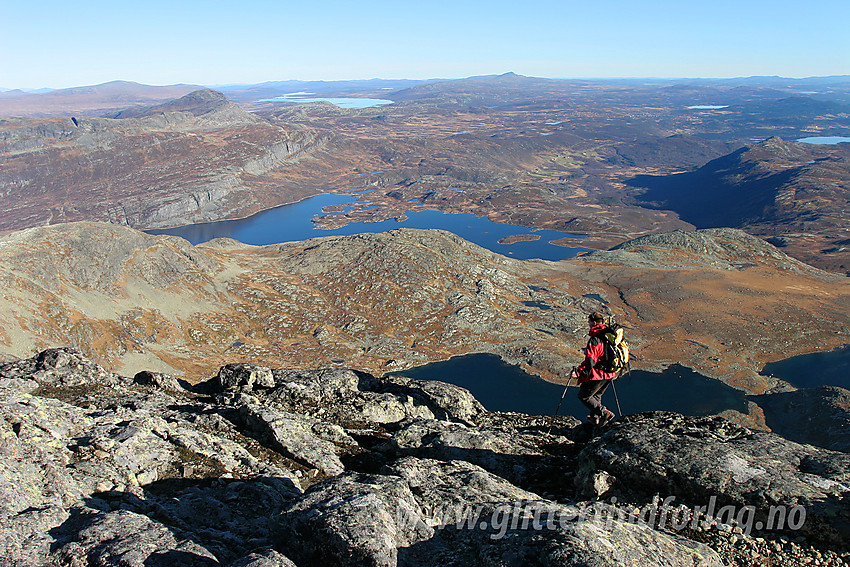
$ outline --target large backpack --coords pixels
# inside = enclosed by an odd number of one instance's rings
[[[598,335],[605,348],[604,353],[597,366],[597,367],[606,372],[616,372],[618,377],[625,371],[630,369],[629,364],[629,349],[628,345],[624,339],[624,328],[618,324],[608,324],[606,331]]]

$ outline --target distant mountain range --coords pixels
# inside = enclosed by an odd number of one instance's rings
[[[113,81],[104,84],[63,89],[40,93],[19,91],[8,91],[0,94],[0,116],[33,117],[66,116],[80,114],[94,116],[105,116],[136,105],[148,105],[176,98],[203,87],[196,85],[181,84],[166,86],[152,86],[126,81]]]
[[[566,85],[602,84],[653,87],[675,86],[680,92],[689,87],[701,90],[714,86],[728,92],[729,87],[756,89],[763,95],[766,89],[776,89],[779,96],[788,96],[788,89],[812,89],[850,85],[850,74],[823,77],[789,78],[774,76],[762,76],[722,79],[700,78],[624,78],[602,79],[560,79],[529,77],[510,72],[499,75],[487,75],[456,79],[374,79],[327,81],[304,81],[298,80],[270,81],[254,84],[214,85],[215,90],[225,93],[230,100],[240,103],[250,102],[296,92],[305,92],[325,96],[355,96],[374,95],[383,91],[393,93],[393,99],[398,101],[427,98],[436,94],[477,92],[482,95],[481,89],[513,87],[520,87],[537,91],[560,90]],[[204,87],[199,85],[183,84],[164,86],[151,86],[128,81],[117,80],[97,85],[58,89],[12,89],[0,88],[0,116],[41,117],[80,114],[106,116],[135,105],[148,105],[179,97]],[[816,95],[822,93],[805,90],[805,94]]]

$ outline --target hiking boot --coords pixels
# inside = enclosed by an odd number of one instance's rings
[[[595,415],[588,415],[586,419],[588,423],[595,426],[595,425],[599,425],[599,423],[600,417]]]
[[[599,418],[598,425],[604,425],[608,423],[614,419],[615,415],[613,412],[605,408],[601,417]]]

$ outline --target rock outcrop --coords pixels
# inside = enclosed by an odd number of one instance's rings
[[[0,524],[3,530],[0,559],[8,565],[199,565],[241,567],[308,565],[621,565],[710,566],[756,564],[755,552],[764,548],[770,561],[798,565],[821,557],[822,564],[839,565],[847,546],[848,455],[789,442],[773,434],[753,432],[718,418],[686,418],[673,414],[642,414],[594,432],[572,419],[489,412],[461,388],[444,383],[375,376],[352,370],[284,370],[241,363],[223,367],[218,375],[196,386],[153,372],[130,379],[104,370],[73,349],[61,348],[0,365]],[[693,508],[712,496],[725,505],[753,508],[756,519],[766,506],[793,505],[806,511],[805,530],[791,516],[784,526],[768,532],[734,514],[713,526],[710,514],[664,524],[660,515],[640,516],[658,493]],[[655,512],[671,513],[666,500]]]
[[[807,388],[798,390],[761,395],[753,398],[764,410],[766,423],[772,430],[791,440],[837,451],[850,452],[850,438],[846,435],[850,428],[850,390],[833,386],[821,386],[817,388]]]
[[[846,542],[850,536],[850,509],[846,501],[849,490],[846,474],[850,468],[850,455],[792,443],[772,433],[754,432],[731,424],[720,418],[685,418],[679,415],[659,413],[654,415],[641,415],[624,419],[584,448],[579,456],[580,478],[588,478],[602,470],[618,479],[614,487],[648,498],[655,494],[666,494],[694,504],[715,499],[717,511],[728,505],[739,511],[749,507],[755,526],[773,526],[776,531],[798,531],[827,543]],[[777,518],[769,518],[769,510],[782,510],[785,521],[794,507],[806,516],[802,526],[776,526]]]
[[[815,268],[780,252],[776,247],[741,230],[725,228],[717,228],[689,232],[681,231],[648,235],[624,242],[608,251],[592,252],[579,259],[583,261],[614,261],[623,265],[638,267],[667,267],[673,269],[711,268],[729,270],[742,270],[760,265],[772,265],[782,270],[808,274],[819,273]]]

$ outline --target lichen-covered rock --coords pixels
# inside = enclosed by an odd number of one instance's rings
[[[304,564],[393,566],[400,565],[584,565],[604,566],[645,565],[720,567],[719,557],[706,546],[652,530],[648,527],[585,513],[583,509],[544,501],[496,476],[464,461],[445,462],[424,459],[406,458],[389,467],[380,475],[342,475],[313,486],[303,498],[282,513],[279,542],[291,557]]]
[[[173,480],[147,487],[137,497],[115,494],[103,495],[110,505],[148,515],[169,526],[178,528],[186,534],[191,534],[195,541],[203,541],[206,548],[215,553],[221,559],[238,557],[254,549],[269,545],[277,525],[278,512],[301,495],[288,479],[273,477],[252,477],[240,479],[219,479],[211,481],[183,480]]]
[[[240,413],[246,428],[258,435],[269,445],[287,455],[318,469],[328,475],[336,475],[344,472],[344,467],[338,455],[346,448],[352,449],[358,444],[338,426],[321,422],[307,416],[274,410],[261,406],[252,404],[241,406]]]
[[[92,420],[79,408],[51,399],[0,390],[0,488],[0,510],[16,513],[31,508],[40,508],[46,506],[68,506],[83,496],[85,492],[75,478],[70,467],[75,457],[68,447],[71,439],[82,435],[92,424]]]
[[[91,361],[77,349],[69,347],[63,347],[46,350],[31,358],[11,362],[0,365],[0,378],[9,379],[26,377],[26,379],[35,381],[42,386],[68,386],[102,384],[107,385],[120,385],[126,383],[126,379],[108,371],[99,365]]]
[[[464,461],[443,461],[424,458],[406,457],[386,467],[384,473],[403,478],[415,493],[417,501],[425,511],[435,512],[442,508],[455,505],[469,505],[490,502],[510,502],[540,500],[538,495],[517,487],[501,477],[492,474],[480,467]],[[430,516],[431,523],[444,519]]]
[[[484,412],[483,406],[464,388],[441,382],[417,380],[395,376],[379,379],[369,374],[346,369],[304,370],[273,370],[274,387],[267,390],[253,390],[250,394],[267,404],[286,411],[310,415],[322,420],[350,424],[386,424],[398,422],[408,418],[437,419],[452,421],[471,421]],[[245,392],[251,390],[238,386],[232,379],[230,388]],[[223,389],[215,378],[212,382],[212,388],[216,391]]]
[[[254,552],[232,563],[227,567],[297,567],[290,559],[273,549],[267,549],[260,551]]]
[[[293,472],[279,464],[270,462],[256,457],[241,444],[225,437],[208,433],[204,431],[183,426],[171,427],[167,432],[167,440],[181,450],[181,475],[190,476],[212,472],[220,474],[237,474],[243,476],[255,475],[283,479],[292,485],[294,492],[301,492],[300,483]]]
[[[139,385],[174,391],[178,391],[183,388],[176,378],[167,374],[157,372],[145,371],[141,371],[136,374],[133,379],[134,383]]]
[[[379,381],[372,375],[347,369],[301,370],[282,370],[274,370],[275,388],[268,392],[264,393],[263,400],[287,411],[309,414],[322,419],[348,423],[360,423],[365,422],[388,423],[401,420],[407,415],[403,402],[396,397],[374,392]]]
[[[49,560],[55,540],[50,534],[52,530],[63,524],[69,517],[70,513],[65,507],[52,505],[41,507],[31,507],[16,513],[10,513],[6,511],[0,511],[0,562],[5,565],[16,566],[36,566],[52,564]]]
[[[271,388],[275,386],[275,380],[272,372],[270,368],[244,363],[237,363],[235,364],[229,364],[221,367],[215,379],[215,385],[219,391],[232,391],[251,392],[256,388]]]
[[[172,529],[143,515],[123,510],[108,512],[79,509],[73,511],[71,516],[58,530],[56,557],[63,563],[73,567],[91,565],[120,565],[126,567],[189,567],[220,566],[219,562],[213,553]]]
[[[335,566],[362,565],[390,567],[397,565],[398,547],[406,547],[433,536],[433,530],[418,518],[421,513],[408,484],[398,477],[346,473],[314,486],[281,515],[277,544],[299,564]],[[400,525],[399,518],[400,513],[410,520]]]
[[[553,530],[540,530],[528,529],[509,532],[500,538],[493,537],[500,532],[488,533],[470,532],[479,539],[470,542],[472,551],[470,565],[491,566],[530,565],[616,567],[631,565],[666,567],[723,567],[723,563],[715,552],[705,545],[653,530],[646,526],[618,521],[586,519],[573,522],[558,522],[558,528]],[[561,508],[562,517],[570,517],[575,511]],[[524,520],[533,526],[535,519],[527,516],[519,520],[519,526]],[[503,522],[514,523],[514,517],[510,516]]]
[[[430,408],[436,419],[448,421],[462,421],[474,423],[477,417],[487,411],[467,389],[449,383],[433,380],[420,380],[399,376],[389,376],[381,387],[382,391],[398,394],[408,395]]]
[[[572,461],[579,448],[563,438],[558,455],[550,454],[541,447],[543,440],[537,432],[520,432],[507,428],[485,427],[474,427],[452,422],[432,420],[414,420],[405,423],[392,437],[374,449],[400,457],[408,455],[444,461],[464,461],[474,464],[515,484],[548,491],[554,486],[570,484]]]
[[[805,505],[812,528],[795,534],[838,542],[845,513],[847,455],[795,444],[770,434],[752,432],[720,419],[660,414],[629,417],[609,427],[595,440],[577,420],[485,411],[466,390],[445,384],[399,378],[379,378],[352,370],[301,371],[270,370],[274,383],[251,374],[256,368],[234,368],[231,390],[209,388],[218,378],[198,388],[171,388],[166,377],[135,381],[100,370],[70,351],[60,349],[0,367],[0,564],[17,566],[171,565],[256,567],[302,565],[620,565],[719,566],[713,551],[681,536],[695,536],[687,530],[666,534],[629,515],[657,491],[675,495],[685,502],[698,504],[709,493],[739,505],[765,503]],[[609,507],[582,500],[613,496],[634,496]],[[801,547],[803,559],[816,559],[818,550]],[[696,539],[717,543],[709,532],[699,532]]]
[[[462,461],[445,462],[406,458],[387,468],[387,472],[400,475],[409,485],[425,515],[425,520],[436,529],[434,539],[399,551],[399,564],[416,565],[430,557],[434,564],[449,564],[454,560],[470,565],[591,565],[598,566],[649,565],[718,567],[722,565],[717,555],[706,546],[655,531],[648,527],[597,514],[592,507],[562,505],[545,500],[475,466]],[[432,560],[442,555],[443,563]]]
[[[714,497],[719,506],[753,506],[753,524],[768,526],[771,508],[784,507],[786,519],[794,507],[804,511],[805,523],[800,527],[793,523],[774,524],[775,529],[794,535],[805,533],[820,540],[835,543],[850,541],[850,508],[846,505],[850,494],[850,455],[798,444],[771,433],[751,431],[718,417],[694,418],[663,412],[653,412],[624,418],[586,446],[579,455],[580,477],[589,478],[586,473],[601,470],[615,476],[618,487],[629,493],[649,497],[656,493],[677,498],[692,505],[706,505]]]

